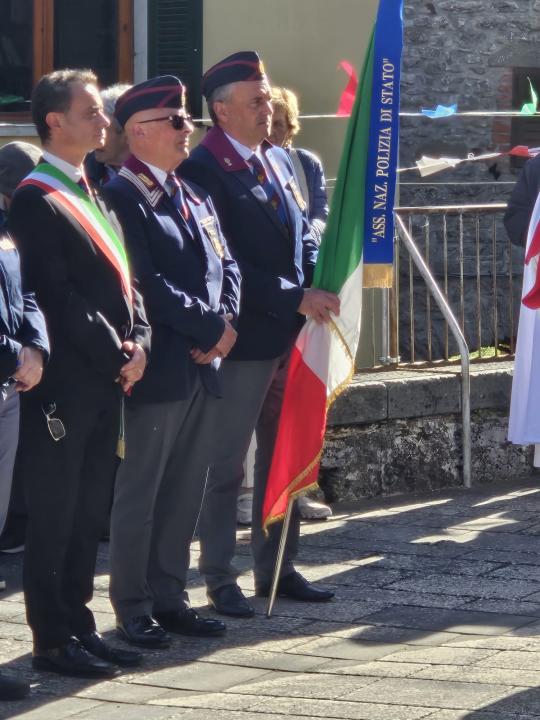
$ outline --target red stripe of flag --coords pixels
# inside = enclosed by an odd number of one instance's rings
[[[300,350],[295,346],[292,352],[287,377],[286,387],[272,462],[268,479],[263,510],[264,526],[281,518],[285,513],[290,496],[316,483],[326,423],[326,386],[304,361]],[[296,482],[290,483],[290,477],[296,478]]]

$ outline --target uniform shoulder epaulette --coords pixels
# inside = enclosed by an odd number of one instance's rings
[[[146,175],[143,172],[135,173],[124,165],[119,172],[119,176],[123,177],[135,187],[152,207],[155,207],[164,193],[163,189]]]

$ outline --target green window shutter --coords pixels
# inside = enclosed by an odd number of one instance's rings
[[[203,0],[149,0],[149,59],[148,76],[171,74],[179,76],[188,87],[188,100],[191,113],[198,118],[202,113],[201,87],[202,65],[202,34]]]

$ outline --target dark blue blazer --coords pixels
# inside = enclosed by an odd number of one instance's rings
[[[32,346],[42,351],[47,360],[49,353],[49,346],[44,317],[38,307],[33,293],[23,292],[21,280],[19,255],[11,238],[4,229],[0,228],[0,384],[6,382],[16,369],[19,354],[23,346]]]
[[[247,164],[236,151],[222,130],[215,126],[208,132],[203,141],[182,164],[179,171],[181,175],[203,187],[211,196],[218,213],[222,228],[233,256],[237,260],[242,276],[242,297],[241,310],[237,328],[239,337],[228,358],[243,360],[259,360],[275,358],[282,354],[292,343],[303,321],[297,310],[302,298],[303,288],[311,284],[317,251],[317,246],[310,233],[304,202],[289,157],[285,151],[268,143],[264,144],[263,151],[272,171],[272,180],[281,185],[289,227],[284,225]]]
[[[193,223],[189,225],[146,165],[132,156],[125,164],[118,175],[104,187],[102,193],[110,209],[115,213],[122,228],[136,284],[143,297],[148,319],[152,329],[152,345],[149,363],[143,378],[133,389],[132,400],[136,402],[165,402],[189,397],[199,372],[207,391],[219,396],[216,361],[210,365],[196,365],[190,357],[191,348],[200,348],[204,353],[214,347],[223,333],[225,325],[223,315],[230,312],[235,320],[239,311],[240,275],[236,262],[230,256],[212,203],[204,191],[191,185],[183,184],[184,195]]]

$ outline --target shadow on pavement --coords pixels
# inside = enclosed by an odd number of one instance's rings
[[[336,600],[322,604],[304,604],[278,599],[272,619],[264,618],[266,601],[254,599],[258,615],[250,620],[227,620],[228,636],[212,640],[177,637],[169,650],[147,651],[143,667],[109,682],[95,682],[33,671],[30,666],[30,634],[24,622],[20,580],[22,555],[0,556],[1,570],[9,586],[0,596],[0,633],[4,674],[24,678],[33,684],[28,700],[0,704],[0,718],[10,718],[50,704],[51,717],[104,718],[125,716],[125,702],[130,704],[129,719],[178,717],[189,708],[214,708],[218,718],[241,718],[253,711],[270,717],[373,717],[365,713],[372,706],[408,708],[407,719],[429,717],[433,720],[486,720],[540,717],[540,608],[540,489],[530,480],[465,490],[446,490],[428,495],[369,500],[354,506],[335,508],[335,517],[324,523],[304,523],[298,567],[308,577],[336,590]],[[99,629],[115,644],[114,620],[107,596],[107,544],[100,547],[94,605]],[[240,531],[237,561],[244,572],[240,583],[249,596],[253,591],[247,531]],[[191,570],[189,589],[194,607],[204,607],[204,588],[196,572]],[[108,701],[106,714],[99,708],[99,701]],[[395,718],[382,710],[374,717]],[[193,544],[194,561],[199,549]]]

